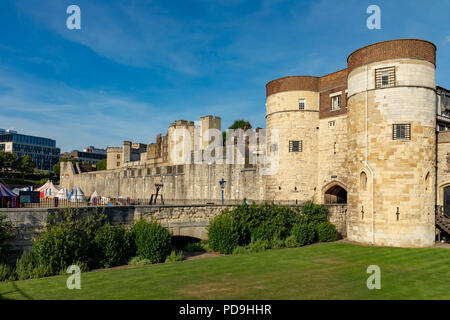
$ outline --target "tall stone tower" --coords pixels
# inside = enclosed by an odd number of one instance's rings
[[[436,46],[424,40],[408,39],[401,39],[376,43],[357,50],[348,56],[348,157],[349,161],[348,194],[348,239],[377,245],[418,247],[428,246],[434,244],[435,166],[436,161],[435,68]]]
[[[270,174],[265,177],[265,200],[297,200],[302,201],[315,199],[317,182],[319,111],[319,78],[310,76],[293,76],[273,80],[266,85],[266,116],[267,138],[267,151],[272,160]]]

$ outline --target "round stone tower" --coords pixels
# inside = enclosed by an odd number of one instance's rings
[[[357,50],[348,56],[348,157],[349,161],[348,194],[348,239],[359,242],[390,246],[424,247],[434,244],[435,232],[434,210],[435,198],[436,117],[435,112],[436,97],[435,90],[435,62],[436,46],[430,42],[416,39],[402,39],[376,43]]]
[[[317,182],[318,135],[319,119],[319,78],[310,76],[294,76],[276,79],[266,84],[266,117],[267,139],[267,150],[270,162],[265,179],[265,200],[295,200],[302,201],[315,199]]]

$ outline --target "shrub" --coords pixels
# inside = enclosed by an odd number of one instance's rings
[[[164,262],[166,258],[171,252],[171,235],[169,231],[156,222],[148,222],[142,219],[135,222],[131,230],[136,252],[136,255],[144,259],[148,259],[153,263],[157,263]]]
[[[211,249],[220,253],[225,254],[231,254],[235,248],[239,245],[244,244],[243,237],[243,227],[241,223],[228,214],[228,210],[226,210],[214,218],[210,223],[208,230],[208,243]]]
[[[250,252],[254,253],[266,251],[268,249],[270,249],[269,241],[260,239],[258,239],[251,241],[251,243],[246,247]]]
[[[0,264],[0,281],[12,280],[13,276],[13,270],[9,265],[5,264]]]
[[[201,243],[197,242],[198,243],[189,243],[185,246],[184,251],[189,252],[202,252],[206,251]]]
[[[328,212],[328,208],[324,205],[315,204],[315,203],[311,201],[307,201],[303,206],[301,212],[302,214],[301,219],[303,223],[317,225],[328,220],[327,219],[326,213]]]
[[[171,254],[168,256],[167,257],[165,261],[166,263],[180,261],[184,260],[184,257],[182,252],[180,251],[178,252],[174,250],[172,250]]]
[[[290,248],[297,247],[297,240],[295,236],[293,235],[290,236],[285,239],[285,247]]]
[[[319,224],[318,223],[316,231],[317,230],[318,241],[321,242],[327,242],[336,241],[337,239],[337,232],[336,227],[332,224],[328,222],[323,222]]]
[[[86,244],[78,233],[74,230],[70,228],[65,228],[61,226],[49,227],[33,245],[33,251],[36,256],[37,264],[48,268],[52,274],[56,274],[65,269],[76,261],[83,261],[85,257],[85,252]]]
[[[242,222],[245,227],[244,230],[249,233],[243,233],[244,242],[248,243],[250,239],[260,239],[270,241],[275,238],[285,239],[290,233],[293,224],[300,220],[300,213],[289,207],[281,206],[265,203],[257,205],[254,202],[251,206],[245,203],[233,209],[230,213],[232,217]]]
[[[295,236],[296,240],[298,246],[302,246],[310,244],[314,242],[315,238],[315,229],[313,225],[312,224],[298,223],[293,226],[292,231],[292,235]]]
[[[109,267],[113,267],[119,265],[126,264],[130,257],[133,256],[132,249],[132,241],[130,232],[123,225],[113,228],[108,223],[100,229],[95,236],[93,243],[95,253],[95,257],[99,266],[108,268]]]
[[[237,246],[233,251],[232,253],[233,255],[246,254],[250,253],[250,251],[247,247],[241,246]]]
[[[7,217],[6,215],[0,215],[0,263],[3,263],[6,259],[7,254],[9,253],[10,247],[7,242],[7,241],[12,239],[14,238],[13,229],[11,222],[7,221],[5,221]]]
[[[45,266],[39,263],[38,257],[34,252],[30,251],[26,251],[22,253],[20,258],[16,261],[16,265],[13,277],[14,279],[23,280],[33,278],[38,278],[52,275],[53,274],[50,266]]]
[[[273,249],[280,249],[285,247],[285,241],[279,238],[274,238],[270,243],[270,247]]]
[[[96,258],[96,248],[93,241],[97,233],[105,224],[107,220],[107,217],[103,210],[96,208],[90,213],[82,209],[67,208],[57,210],[51,215],[48,218],[48,225],[47,229],[54,227],[61,227],[72,230],[80,236],[85,245],[85,258],[81,260],[86,260],[89,266],[96,267],[98,262]]]
[[[128,265],[145,265],[152,264],[152,262],[148,259],[144,259],[138,256],[134,256],[136,257],[131,258],[129,262],[128,261]]]

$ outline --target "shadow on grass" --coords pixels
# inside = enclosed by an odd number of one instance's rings
[[[17,286],[16,281],[11,281],[12,285],[13,286],[15,290],[3,293],[4,294],[16,293],[16,292],[20,294],[22,299],[30,300],[34,300],[33,299],[32,297],[28,295],[22,290]],[[13,300],[8,298],[7,298],[2,295],[0,295],[0,300]]]

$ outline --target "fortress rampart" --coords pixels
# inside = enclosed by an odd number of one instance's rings
[[[224,199],[314,201],[327,204],[348,204],[347,230],[348,238],[358,242],[377,245],[419,247],[433,245],[435,237],[435,205],[450,201],[450,137],[444,132],[437,133],[440,127],[450,128],[450,117],[437,125],[437,96],[435,75],[436,63],[436,46],[430,42],[417,39],[399,39],[372,44],[354,51],[347,58],[347,68],[322,76],[290,76],[269,81],[266,86],[266,132],[256,133],[258,144],[233,142],[228,150],[214,144],[221,129],[220,118],[211,116],[202,117],[198,123],[178,120],[171,125],[166,136],[158,136],[156,143],[146,146],[128,143],[121,148],[108,148],[108,170],[102,172],[76,173],[70,163],[61,167],[61,186],[68,188],[80,186],[88,195],[97,190],[102,196],[117,197],[148,198],[155,190],[155,183],[164,183],[163,194],[166,199],[193,199],[218,200],[222,197],[218,180],[227,180],[224,192]],[[228,163],[217,161],[240,152],[244,161]],[[212,161],[190,161],[200,154],[211,153],[215,153]],[[189,140],[184,136],[173,136],[178,127],[200,140]],[[181,163],[174,160],[179,157],[188,161]],[[255,154],[258,162],[248,161]]]

